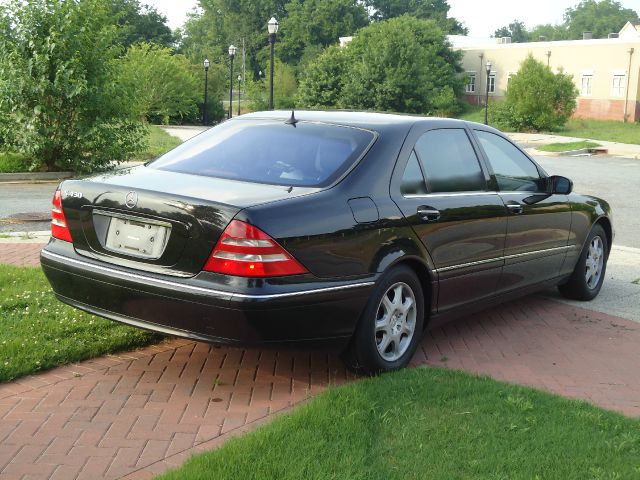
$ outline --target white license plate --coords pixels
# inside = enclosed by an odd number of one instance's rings
[[[162,254],[170,232],[170,227],[158,224],[141,221],[129,218],[111,217],[106,240],[106,248],[112,251],[128,255],[150,259],[158,259]]]

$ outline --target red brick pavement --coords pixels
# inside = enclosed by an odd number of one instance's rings
[[[21,266],[35,266],[39,265],[39,255],[41,250],[45,245],[41,243],[24,243],[0,243],[0,263]]]
[[[305,352],[220,348],[184,340],[173,340],[135,352],[100,358],[60,368],[0,386],[0,478],[148,478],[186,460],[194,452],[213,448],[233,435],[240,434],[322,391],[328,384],[339,384],[352,380],[335,355],[316,352]],[[528,297],[427,332],[412,363],[463,369],[581,399],[632,416],[640,416],[640,324],[537,297]]]

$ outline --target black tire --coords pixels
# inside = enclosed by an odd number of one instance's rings
[[[343,359],[349,368],[359,373],[371,375],[401,369],[407,365],[415,352],[423,332],[424,320],[424,297],[421,284],[413,270],[406,266],[401,265],[388,270],[379,280],[359,320],[357,328],[348,348],[343,355]],[[387,341],[387,348],[382,354],[378,349],[382,347]],[[384,328],[379,323],[385,323],[385,318],[390,320]],[[409,306],[409,300],[413,300],[414,310]],[[409,328],[413,327],[410,335],[404,331]],[[384,295],[387,295],[387,301],[383,302]],[[396,305],[396,297],[400,303]],[[399,358],[392,358],[397,354]]]
[[[608,240],[605,232],[601,225],[596,224],[592,229],[587,238],[580,256],[572,274],[567,282],[558,286],[560,293],[565,297],[571,299],[585,301],[591,300],[597,296],[602,286],[605,276],[609,250]],[[594,260],[599,261],[601,256],[602,262],[597,279],[592,277],[591,282],[587,280],[588,262]],[[602,248],[602,252],[600,257],[595,258],[592,250],[594,242],[598,243],[598,238],[601,243]]]

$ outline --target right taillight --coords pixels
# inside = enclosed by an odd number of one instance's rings
[[[247,277],[263,277],[293,275],[307,273],[306,269],[299,263],[282,247],[276,241],[256,227],[238,220],[233,220],[224,231],[205,265],[204,270],[223,274]]]
[[[69,242],[72,242],[72,238],[62,207],[61,193],[60,190],[56,190],[53,198],[52,205],[51,236],[58,239]]]

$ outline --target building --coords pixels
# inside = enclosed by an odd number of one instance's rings
[[[463,64],[468,77],[465,95],[469,103],[481,105],[484,101],[488,82],[490,98],[499,99],[504,96],[510,77],[518,71],[521,62],[530,54],[556,71],[562,70],[573,77],[579,93],[576,116],[586,118],[635,121],[640,120],[640,24],[627,23],[618,34],[610,34],[608,39],[591,39],[587,31],[583,40],[561,41],[542,41],[526,43],[511,43],[509,37],[493,39],[474,39],[462,36],[449,36],[454,47],[464,51]],[[486,65],[491,63],[491,70],[487,80]]]

